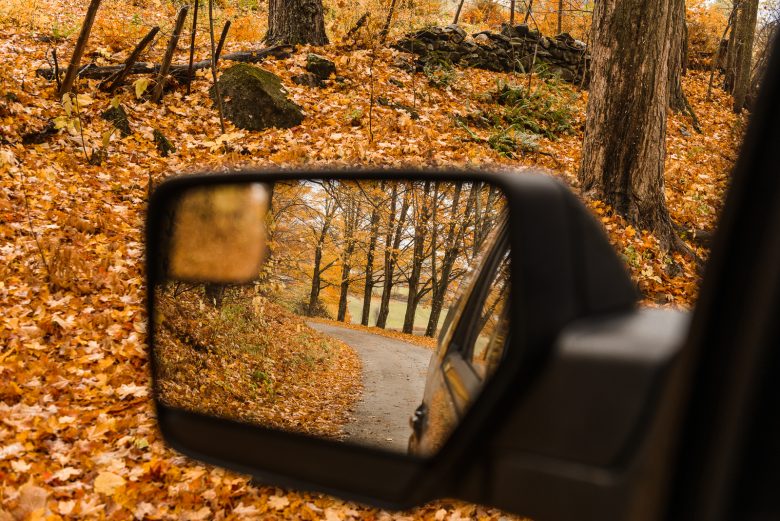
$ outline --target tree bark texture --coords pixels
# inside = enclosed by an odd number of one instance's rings
[[[766,29],[769,33],[757,54],[756,61],[751,78],[745,102],[745,106],[750,109],[755,102],[763,79],[766,73],[771,52],[774,47],[773,44],[778,34],[778,28],[780,28],[780,22],[776,21]]]
[[[370,236],[368,250],[366,256],[364,294],[361,319],[361,324],[365,326],[369,326],[370,308],[373,294],[374,280],[374,259],[379,230],[379,208],[374,208],[371,213],[370,226]]]
[[[58,95],[61,97],[70,92],[77,75],[80,65],[95,19],[101,0],[91,0],[72,56],[66,72],[65,78],[60,85],[60,89]]]
[[[592,29],[591,85],[587,108],[585,133],[579,178],[583,192],[603,201],[633,224],[654,231],[666,249],[676,244],[674,232],[665,201],[664,176],[666,113],[668,105],[668,69],[672,38],[675,32],[674,16],[678,0],[603,0],[595,4]]]
[[[269,17],[268,30],[265,40],[269,45],[284,44],[299,45],[297,44],[325,45],[329,43],[325,30],[322,0],[269,0]]]
[[[733,109],[734,113],[740,113],[745,106],[745,102],[750,82],[752,60],[758,5],[758,0],[743,0],[738,9],[730,43],[733,47],[733,60],[731,64],[733,73],[732,93],[734,100]]]
[[[671,37],[671,46],[669,56],[669,107],[676,112],[682,112],[687,110],[688,106],[687,99],[682,88],[682,76],[686,75],[687,67],[687,42],[688,32],[685,18],[686,12],[684,1],[675,0],[673,5],[674,11],[672,17],[673,31]]]
[[[172,35],[168,43],[160,68],[152,94],[152,101],[158,103],[162,98],[173,55],[177,47],[178,41],[180,37],[185,19],[188,11],[188,5],[183,5],[178,12]]]
[[[408,282],[407,306],[402,331],[408,334],[413,333],[416,310],[421,298],[420,289],[420,279],[424,260],[426,256],[424,251],[431,212],[429,197],[431,182],[426,180],[422,194],[418,194],[419,200],[415,201],[414,210],[414,241],[411,271]]]
[[[425,334],[426,336],[433,337],[437,329],[447,291],[450,283],[455,260],[463,247],[463,236],[467,223],[470,218],[470,207],[467,206],[463,216],[458,218],[459,205],[462,188],[462,184],[456,184],[452,198],[451,213],[444,245],[445,251],[441,264],[440,273],[433,269],[432,288],[431,311]],[[434,258],[437,254],[435,247],[431,254]]]
[[[324,270],[321,266],[322,262],[324,244],[335,212],[335,205],[331,205],[326,207],[323,219],[323,226],[317,238],[312,276],[312,280],[307,311],[308,316],[314,316],[318,309],[318,301],[321,288],[321,275]]]
[[[352,258],[355,246],[355,233],[360,209],[355,200],[348,195],[343,206],[344,214],[344,240],[339,302],[337,316],[337,320],[342,322],[346,320],[347,307],[349,290]]]
[[[403,200],[395,228],[393,229],[392,223],[395,216],[395,197],[392,206],[392,211],[385,249],[384,280],[379,312],[377,320],[377,327],[385,328],[389,313],[389,304],[394,282],[393,278],[395,269],[397,253],[399,250],[409,205],[409,190],[405,190]],[[388,240],[392,237],[392,243]]]

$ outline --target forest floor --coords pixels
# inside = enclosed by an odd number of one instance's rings
[[[290,76],[300,70],[309,49],[299,49],[292,58],[261,64],[281,77],[293,100],[304,108],[307,117],[298,128],[250,133],[232,128],[220,137],[218,118],[206,93],[210,83],[205,73],[198,77],[188,98],[179,87],[158,105],[137,97],[132,87],[117,94],[128,111],[133,135],[111,135],[100,166],[86,161],[110,127],[99,115],[111,106],[111,96],[98,91],[94,81],[78,82],[80,131],[45,132],[50,121],[67,115],[52,83],[34,75],[55,44],[61,57],[68,56],[77,36],[54,23],[69,16],[79,24],[86,4],[51,0],[41,6],[13,0],[0,8],[0,343],[0,519],[54,519],[65,518],[232,519],[282,517],[301,519],[401,518],[418,519],[501,518],[500,511],[454,501],[438,501],[404,513],[391,513],[317,494],[254,485],[248,477],[194,462],[165,446],[157,432],[149,392],[149,368],[146,341],[143,228],[146,201],[151,186],[172,175],[213,169],[228,171],[243,166],[287,168],[352,165],[546,169],[576,189],[587,92],[521,75],[455,69],[445,85],[434,86],[424,74],[407,74],[394,64],[410,58],[392,50],[355,50],[336,44],[315,51],[333,59],[345,81],[318,91],[291,83]],[[707,74],[691,70],[683,85],[700,119],[703,133],[695,133],[686,117],[672,114],[667,127],[666,195],[672,217],[687,230],[713,230],[746,121],[730,113],[730,99],[716,88],[711,101],[705,101]],[[696,300],[699,277],[693,262],[678,256],[673,264],[653,236],[628,225],[597,201],[585,201],[600,218],[648,303],[690,307]],[[508,154],[487,144],[495,129],[471,127],[470,113],[496,110],[489,97],[499,82],[537,87],[571,109],[570,130]],[[149,27],[136,23],[132,3],[110,2],[101,11],[88,51],[97,62],[118,63]],[[169,29],[174,7],[154,0],[141,18],[144,24],[159,22]],[[173,141],[178,151],[166,157],[158,155],[152,132],[156,128]],[[407,112],[376,104],[377,96],[414,106],[420,119],[412,119]],[[260,46],[239,38],[226,43],[226,52]],[[206,56],[205,39],[201,38],[197,55]],[[148,59],[159,60],[161,44]],[[175,60],[184,61],[186,53],[180,49]]]
[[[155,303],[157,332],[155,350],[159,398],[168,405],[215,416],[333,439],[344,439],[344,428],[361,393],[360,376],[362,372],[360,358],[352,348],[334,337],[317,333],[300,318],[265,298],[231,294],[218,310],[207,304],[200,295],[201,286],[197,286],[189,291],[157,290]]]

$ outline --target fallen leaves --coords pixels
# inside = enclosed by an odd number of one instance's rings
[[[229,124],[230,137],[220,139],[218,119],[207,94],[207,75],[197,75],[190,98],[174,90],[158,106],[144,101],[143,81],[118,94],[136,134],[111,137],[102,166],[87,164],[80,146],[66,131],[46,131],[51,121],[66,114],[52,84],[33,74],[44,63],[50,44],[36,40],[29,30],[63,31],[57,54],[67,56],[74,42],[67,27],[79,27],[85,3],[49,0],[33,14],[28,1],[13,0],[0,7],[10,18],[0,18],[0,251],[0,503],[0,520],[42,517],[126,519],[221,519],[225,518],[356,519],[499,519],[501,512],[459,502],[438,501],[406,513],[390,513],[325,496],[256,485],[248,478],[194,462],[165,447],[158,432],[148,394],[143,271],[143,223],[149,189],[172,174],[209,170],[229,171],[239,166],[321,167],[325,165],[444,166],[552,169],[575,189],[587,92],[572,101],[575,132],[553,141],[540,138],[538,146],[552,156],[532,154],[511,161],[482,144],[464,140],[465,133],[453,125],[452,115],[467,106],[485,108],[479,96],[494,89],[497,81],[511,82],[527,77],[466,70],[447,93],[428,87],[422,75],[405,72],[392,64],[406,58],[393,51],[379,50],[373,68],[375,95],[413,107],[421,117],[416,121],[390,106],[370,105],[369,52],[329,47],[317,51],[335,59],[343,80],[316,91],[292,83],[289,78],[300,71],[307,48],[288,60],[266,62],[262,66],[279,75],[293,98],[309,115],[300,128],[240,134]],[[707,74],[690,70],[683,86],[701,122],[703,134],[693,133],[685,116],[670,115],[667,136],[666,194],[671,215],[686,231],[714,229],[745,120],[730,113],[730,98],[715,88],[712,102],[705,101]],[[586,202],[598,215],[645,296],[645,302],[689,306],[695,301],[699,276],[692,261],[660,252],[654,236],[630,227],[596,200]],[[152,0],[130,3],[106,0],[88,49],[106,48],[118,51],[117,57],[93,56],[97,63],[116,63],[147,29],[143,24],[172,25],[174,4]],[[81,80],[77,92],[86,147],[102,147],[110,124],[99,115],[115,102],[90,80]],[[174,141],[178,151],[162,159],[152,140],[156,128]],[[231,37],[225,53],[254,45]],[[207,56],[205,37],[196,52]],[[375,140],[369,141],[369,113]],[[158,48],[147,59],[160,60]],[[131,23],[136,13],[142,24]]]
[[[263,297],[254,295],[251,288],[232,288],[225,290],[223,306],[218,310],[203,300],[203,288],[197,285],[183,289],[181,283],[170,283],[170,290],[156,290],[156,318],[155,356],[160,399],[166,404],[225,418],[337,439],[343,436],[342,428],[361,393],[359,357],[348,345],[310,329],[301,318]]]
[[[118,475],[112,472],[102,472],[95,478],[94,485],[94,491],[100,494],[113,495],[119,489],[125,485],[125,479]]]

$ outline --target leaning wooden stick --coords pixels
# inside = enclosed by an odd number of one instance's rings
[[[161,100],[172,58],[182,31],[182,29],[188,10],[188,6],[184,5],[179,11],[176,20],[173,33],[166,48],[166,52],[161,63],[160,70],[157,78],[157,82],[152,93],[152,101],[156,103]]]
[[[191,33],[189,64],[187,76],[187,86],[186,95],[189,95],[191,91],[191,85],[193,74],[194,52],[197,27],[198,9],[200,0],[194,0],[194,9]]]
[[[99,85],[99,89],[113,93],[116,88],[122,84],[131,71],[133,66],[137,61],[144,50],[153,39],[159,30],[159,26],[154,26],[150,31],[137,45],[126,60],[122,69],[117,72],[114,76],[104,79]]]
[[[216,67],[216,54],[214,34],[213,13],[213,0],[209,0],[209,24],[210,32],[211,54],[211,67],[214,85],[215,95],[216,93],[218,111],[222,134],[225,134],[225,126],[223,112],[222,98],[218,81]]]
[[[57,85],[58,91],[58,93],[61,88],[61,81],[59,75],[59,67],[56,49],[55,47],[52,51],[52,55],[54,67],[54,73]]]
[[[85,19],[64,78],[57,93],[61,97],[65,94],[70,92],[79,70],[81,59],[83,56],[89,37],[101,0],[91,0]]]
[[[215,65],[219,61],[222,50],[229,30],[231,26],[231,22],[229,19],[224,25],[216,50],[215,55]]]

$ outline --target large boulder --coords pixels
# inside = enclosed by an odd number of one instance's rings
[[[301,108],[289,100],[279,77],[258,67],[240,62],[224,71],[218,82],[223,100],[223,111],[225,116],[239,128],[249,130],[262,130],[270,127],[289,128],[299,125],[304,118]],[[216,93],[213,85],[210,91],[212,99],[216,101]]]

